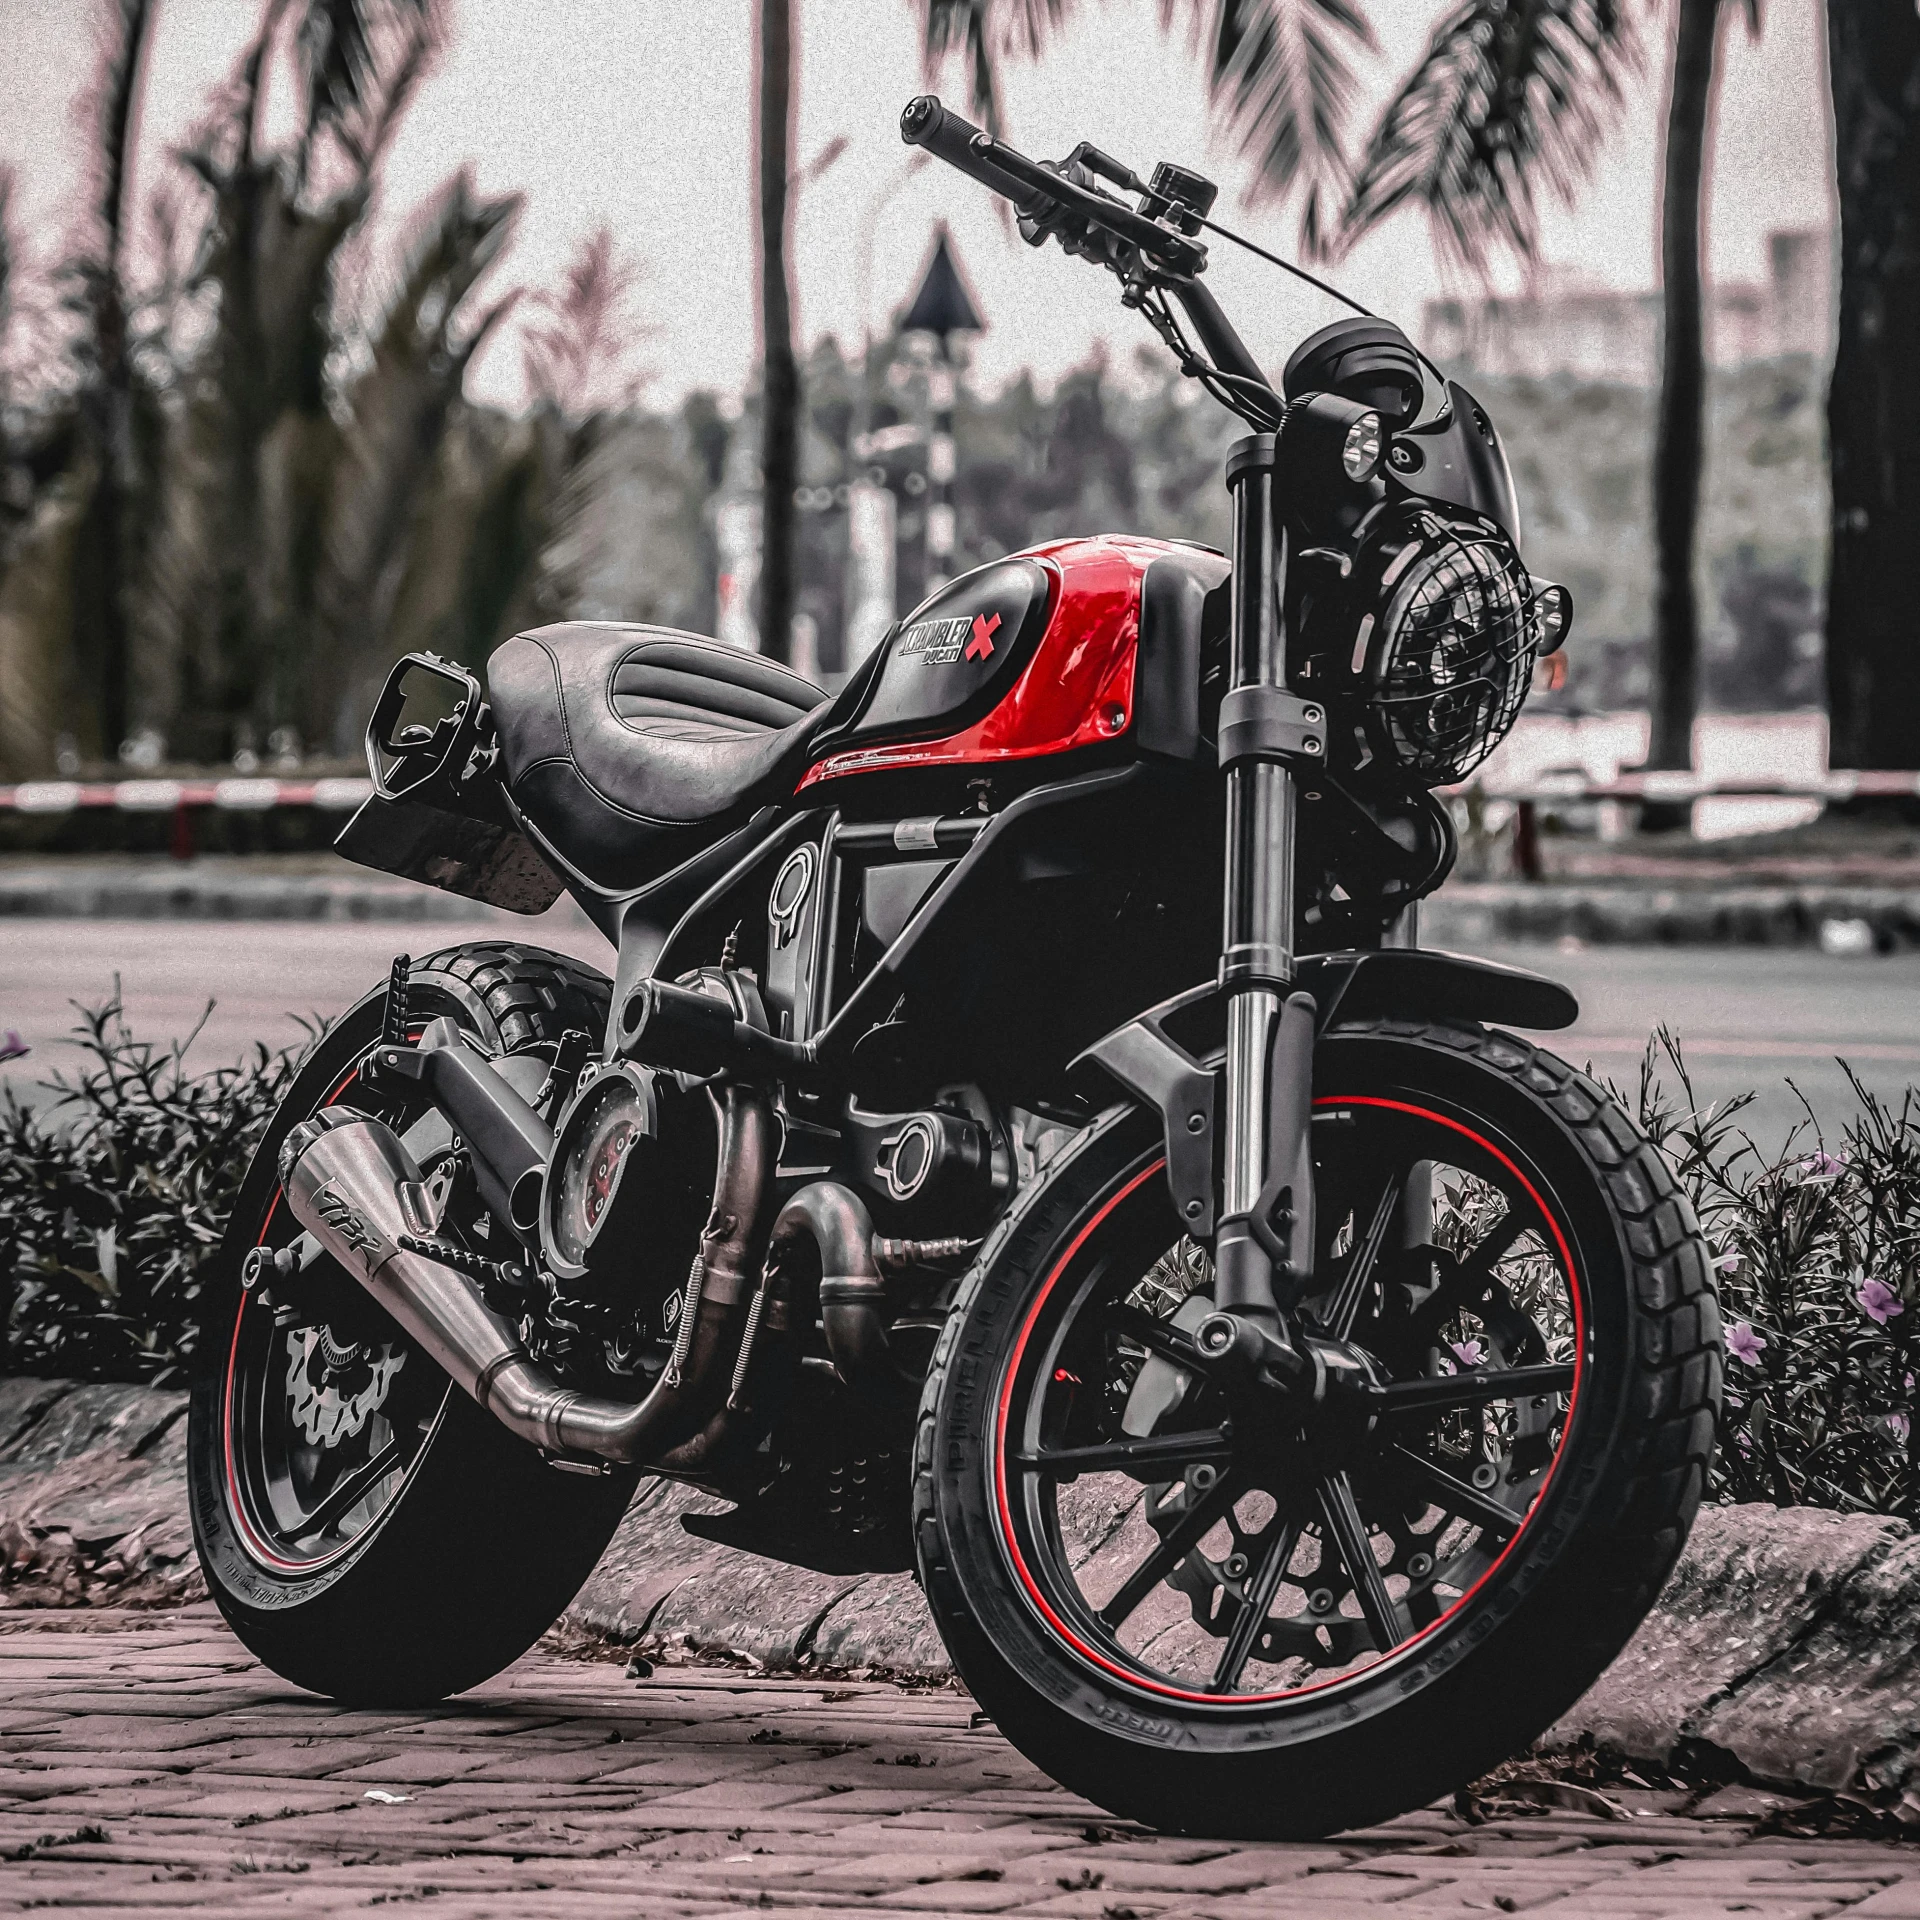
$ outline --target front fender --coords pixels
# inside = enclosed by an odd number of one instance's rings
[[[1535,1030],[1556,1030],[1572,1025],[1580,1013],[1577,999],[1566,986],[1527,969],[1436,949],[1398,948],[1373,951],[1347,951],[1304,957],[1299,963],[1297,986],[1315,997],[1320,1030],[1342,1022],[1392,1016],[1467,1019]]]
[[[1213,1232],[1219,1064],[1225,1046],[1225,996],[1215,982],[1168,999],[1110,1032],[1074,1059],[1069,1075],[1082,1085],[1116,1084],[1140,1103],[1160,1111],[1165,1129],[1169,1185],[1188,1232],[1203,1240]],[[1320,1033],[1344,1023],[1384,1017],[1469,1020],[1540,1030],[1564,1028],[1578,1018],[1578,1001],[1566,986],[1526,969],[1438,950],[1396,949],[1345,951],[1302,957],[1293,986],[1313,995]]]

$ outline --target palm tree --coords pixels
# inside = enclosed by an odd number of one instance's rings
[[[1920,651],[1913,643],[1912,609],[1920,602],[1920,384],[1913,362],[1920,331],[1920,23],[1910,0],[1827,0],[1828,40],[1838,167],[1841,252],[1840,320],[1829,400],[1829,440],[1833,495],[1826,642],[1832,761],[1837,766],[1899,768],[1915,766],[1920,734]]]
[[[1158,0],[1164,28],[1184,21],[1194,50],[1205,57],[1211,96],[1225,111],[1226,124],[1255,166],[1255,195],[1274,198],[1304,188],[1302,225],[1311,242],[1328,217],[1328,205],[1349,181],[1342,136],[1355,91],[1351,56],[1376,44],[1359,0]],[[999,131],[998,67],[1007,59],[1034,57],[1074,11],[1074,0],[920,0],[925,24],[925,53],[930,72],[953,52],[967,61],[973,105],[990,130]]]
[[[1701,197],[1722,0],[1678,0],[1665,152],[1662,203],[1662,358],[1654,459],[1653,496],[1656,550],[1655,641],[1648,768],[1664,770],[1689,768],[1698,689],[1699,625],[1694,563],[1704,449],[1706,372],[1701,251]],[[1642,809],[1641,828],[1682,829],[1690,823],[1690,808],[1669,804]]]
[[[67,711],[91,717],[90,743],[110,755],[128,732],[130,680],[130,591],[138,563],[140,460],[135,419],[139,407],[126,277],[127,242],[132,220],[129,159],[136,128],[153,13],[152,0],[114,0],[106,19],[92,105],[98,123],[91,236],[70,270],[84,324],[77,350],[83,367],[77,418],[93,478],[89,502],[77,532],[73,582],[75,627],[89,644],[75,650]]]
[[[1632,15],[1624,0],[1468,0],[1437,28],[1425,55],[1385,112],[1369,143],[1340,232],[1347,242],[1401,205],[1420,203],[1459,260],[1481,269],[1496,244],[1529,261],[1537,251],[1536,175],[1565,202],[1585,180],[1622,100],[1620,81],[1641,59]],[[1711,120],[1717,38],[1724,0],[1676,0],[1674,57],[1669,91],[1662,200],[1662,365],[1652,482],[1657,560],[1649,768],[1687,768],[1698,692],[1698,622],[1694,562],[1704,440],[1705,368],[1700,219],[1706,136]],[[1649,809],[1643,826],[1682,826],[1685,811]],[[1759,30],[1758,0],[1744,0],[1751,30]]]

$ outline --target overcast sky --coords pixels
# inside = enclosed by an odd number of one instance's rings
[[[387,233],[458,164],[470,161],[484,191],[523,190],[526,210],[498,285],[554,283],[581,237],[606,221],[645,266],[644,311],[662,331],[649,352],[662,400],[699,385],[738,389],[754,351],[750,137],[752,0],[455,0],[452,41],[393,147],[379,219]],[[1048,378],[1085,358],[1098,340],[1125,355],[1147,330],[1117,306],[1109,278],[1052,250],[1037,255],[1002,230],[983,191],[934,163],[904,179],[897,112],[922,83],[912,0],[798,0],[798,161],[844,134],[849,149],[799,200],[793,253],[803,341],[829,330],[854,339],[904,298],[936,217],[948,219],[990,325],[975,362],[990,384],[1029,364]],[[1159,157],[1197,165],[1223,182],[1221,213],[1283,249],[1295,232],[1288,209],[1237,206],[1244,171],[1210,130],[1203,78],[1182,37],[1160,34],[1158,0],[1082,0],[1076,25],[1036,64],[1007,72],[1007,135],[1029,152],[1054,157],[1085,136],[1142,169]],[[1820,0],[1771,0],[1759,43],[1729,20],[1709,222],[1710,269],[1721,279],[1759,278],[1766,231],[1831,221]],[[93,62],[88,0],[0,0],[0,162],[18,175],[17,213],[33,259],[54,259],[72,225],[85,138],[72,109]],[[1545,219],[1547,258],[1592,278],[1634,288],[1654,280],[1662,62],[1657,52],[1578,205]],[[260,12],[253,0],[160,0],[140,164],[148,183],[234,59]],[[1337,276],[1360,299],[1418,328],[1421,300],[1447,288],[1421,219],[1406,214],[1361,247]],[[1216,291],[1275,368],[1293,340],[1335,314],[1320,297],[1217,247]],[[1376,0],[1367,9],[1384,43],[1377,87],[1411,60],[1442,7],[1433,0]],[[510,332],[490,345],[474,379],[480,395],[512,403],[520,395],[519,353]],[[957,68],[941,89],[952,104],[965,104]]]

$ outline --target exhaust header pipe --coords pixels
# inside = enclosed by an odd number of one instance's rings
[[[549,1453],[628,1464],[655,1461],[700,1434],[723,1403],[765,1243],[758,1226],[771,1163],[772,1119],[764,1094],[731,1084],[715,1095],[720,1111],[720,1156],[713,1207],[688,1284],[683,1335],[674,1359],[646,1399],[637,1404],[578,1393],[561,1385],[532,1360],[514,1329],[488,1306],[475,1283],[437,1261],[401,1246],[401,1237],[426,1238],[436,1232],[419,1169],[391,1127],[349,1107],[327,1107],[290,1131],[280,1154],[281,1183],[294,1216],[465,1392],[522,1438]]]

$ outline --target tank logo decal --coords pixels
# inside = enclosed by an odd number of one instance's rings
[[[990,657],[994,650],[991,636],[1001,624],[1001,616],[996,613],[989,618],[978,616],[961,616],[914,623],[902,632],[897,656],[922,655],[929,665],[949,665],[967,659]]]

